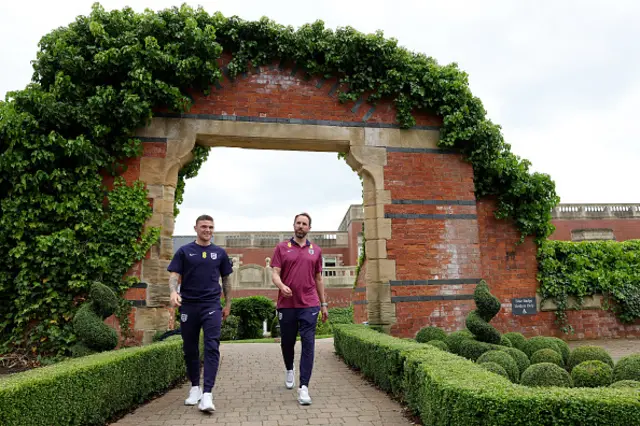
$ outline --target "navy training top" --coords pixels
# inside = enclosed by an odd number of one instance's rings
[[[220,277],[228,276],[233,272],[232,263],[224,249],[213,244],[206,247],[198,245],[195,241],[179,248],[172,258],[167,270],[181,275],[180,294],[183,302],[208,302],[220,300],[221,287],[219,283]]]

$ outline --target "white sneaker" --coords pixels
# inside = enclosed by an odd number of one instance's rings
[[[212,393],[204,393],[200,402],[198,406],[199,410],[202,411],[207,412],[211,412],[215,411],[215,407],[213,403],[212,397]]]
[[[298,402],[302,405],[311,405],[311,399],[309,395],[307,386],[302,385],[302,387],[298,389]]]
[[[285,380],[285,385],[287,389],[291,389],[294,387],[295,383],[295,377],[294,370],[288,370],[286,371]]]
[[[191,406],[195,405],[200,401],[202,397],[202,393],[200,387],[198,386],[194,386],[190,389],[188,398],[185,401],[185,405]]]

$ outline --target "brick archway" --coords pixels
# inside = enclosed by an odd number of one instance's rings
[[[257,68],[233,81],[227,77],[212,89],[210,95],[193,94],[194,105],[187,115],[158,110],[150,125],[137,131],[144,143],[146,153],[136,161],[140,179],[148,185],[154,213],[148,225],[162,227],[161,239],[136,271],[147,287],[138,295],[142,300],[135,314],[134,327],[149,342],[155,330],[165,329],[172,320],[168,304],[168,276],[166,268],[172,255],[173,205],[178,172],[191,158],[194,145],[335,152],[347,152],[347,162],[363,179],[367,263],[353,297],[357,316],[398,335],[410,336],[427,323],[433,323],[450,330],[463,327],[465,314],[473,308],[472,292],[480,278],[507,278],[511,287],[496,288],[498,297],[505,298],[535,294],[535,247],[531,241],[517,249],[518,262],[506,275],[496,258],[519,238],[514,226],[492,220],[492,204],[475,202],[472,167],[460,155],[437,148],[440,119],[424,114],[418,114],[416,128],[401,131],[395,122],[395,108],[389,103],[368,104],[365,98],[343,104],[336,99],[337,81],[306,77],[294,68],[275,65]]]

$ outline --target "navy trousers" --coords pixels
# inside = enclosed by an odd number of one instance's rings
[[[200,330],[202,329],[204,336],[204,374],[203,393],[210,393],[214,387],[220,359],[219,346],[221,333],[222,313],[220,302],[214,302],[183,303],[180,308],[181,320],[181,332],[183,340],[183,350],[188,376],[193,386],[199,386],[200,380],[200,361],[199,346]]]
[[[315,340],[316,327],[320,311],[320,307],[313,307],[311,308],[286,308],[278,310],[278,315],[280,327],[281,341],[281,349],[286,370],[293,370],[294,358],[294,349],[298,332],[300,335],[302,348],[301,353],[299,375],[300,373],[300,387],[304,385],[308,387],[312,372],[314,360]]]

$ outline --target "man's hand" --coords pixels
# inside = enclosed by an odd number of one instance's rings
[[[224,321],[230,314],[230,306],[225,306],[222,310],[222,320]]]
[[[322,308],[321,306],[322,318],[322,322],[325,323],[328,319],[328,307],[324,306]]]
[[[170,297],[170,302],[172,306],[181,306],[181,297],[176,291],[172,291]]]
[[[284,297],[288,297],[287,298],[292,296],[292,292],[291,288],[284,284],[281,285],[280,290],[282,292]]]

